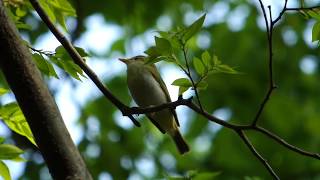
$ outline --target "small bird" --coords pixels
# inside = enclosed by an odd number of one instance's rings
[[[166,103],[171,102],[171,100],[166,86],[161,77],[159,72],[154,64],[146,64],[145,61],[147,57],[139,55],[131,58],[127,59],[120,58],[119,60],[126,64],[127,68],[127,79],[128,87],[133,98],[136,103],[141,107],[147,107],[154,106]],[[175,143],[180,153],[183,154],[189,151],[189,147],[186,142],[183,138],[179,130],[179,124],[178,120],[177,115],[174,109],[164,109],[157,112],[149,113],[145,114],[151,121],[163,134],[167,133],[171,136]]]

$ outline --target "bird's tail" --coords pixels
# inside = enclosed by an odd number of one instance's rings
[[[184,139],[183,138],[180,132],[178,131],[180,130],[175,130],[177,131],[173,131],[175,132],[171,134],[171,136],[173,139],[181,155],[182,154],[186,153],[190,150],[188,145]]]

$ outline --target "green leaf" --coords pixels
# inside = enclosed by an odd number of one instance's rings
[[[186,42],[200,30],[204,22],[206,14],[205,14],[202,16],[188,27],[185,29],[183,37],[183,40]]]
[[[90,56],[83,48],[75,46],[75,48],[81,57],[90,57]]]
[[[180,86],[179,89],[178,95],[181,95],[191,87],[186,87]]]
[[[56,17],[57,21],[66,32],[68,32],[67,26],[65,22],[65,17],[63,13],[58,10],[60,9],[55,9],[53,10]]]
[[[312,32],[312,42],[317,41],[319,40],[320,36],[320,21],[318,21],[313,25]]]
[[[221,64],[221,62],[216,55],[214,55],[211,61],[211,63],[213,67],[217,66]]]
[[[123,38],[119,39],[113,43],[111,47],[110,52],[118,51],[123,54],[125,54],[125,40],[126,39]]]
[[[199,58],[195,57],[193,59],[193,65],[196,71],[200,76],[205,75],[203,74],[207,71],[206,70],[203,63],[202,62]]]
[[[162,60],[169,62],[175,62],[175,59],[169,56],[164,56],[154,57],[150,57],[150,56],[146,58],[145,63],[146,64],[152,64],[156,63],[160,61],[164,61]]]
[[[50,8],[50,4],[46,2],[48,1],[45,0],[39,0],[39,2],[41,6],[44,10],[48,16],[50,20],[54,23],[56,22],[56,18],[54,12],[53,13],[53,9]]]
[[[310,15],[310,16],[318,21],[320,21],[320,13],[315,10],[307,10],[307,14]]]
[[[52,64],[45,59],[42,55],[35,53],[34,55],[33,53],[33,58],[37,66],[41,72],[50,77],[51,76],[58,78],[58,76]]]
[[[61,57],[66,55],[66,51],[64,47],[61,45],[57,47],[56,47],[55,51],[55,55],[58,57]]]
[[[204,90],[208,87],[208,83],[206,81],[202,80],[203,81],[198,82],[196,87],[198,87],[196,88],[200,90]]]
[[[238,72],[229,66],[224,64],[217,66],[218,72],[221,72],[231,74],[237,74]]]
[[[72,6],[68,1],[69,0],[55,0],[53,1],[49,1],[52,6],[53,7],[55,8],[64,14],[68,16],[74,16],[74,17],[76,16],[76,12],[74,8]]]
[[[4,144],[3,143],[5,139],[6,138],[0,137],[0,144]]]
[[[180,38],[181,40],[181,37],[176,36],[180,33],[174,32],[168,31],[170,32],[162,31],[157,31],[161,37],[168,40],[173,48],[175,48],[180,49],[181,45],[179,41]]]
[[[15,12],[16,16],[20,17],[24,17],[27,13],[26,9],[22,8],[23,7],[18,7]]]
[[[0,96],[1,96],[11,91],[9,90],[4,88],[0,88]]]
[[[53,62],[59,67],[65,71],[74,78],[80,81],[81,81],[79,74],[80,75],[86,78],[82,69],[76,64],[73,61],[63,46],[58,46],[55,50],[55,55],[51,58],[49,59]],[[83,52],[81,52],[82,55],[87,56],[87,53]]]
[[[211,57],[208,51],[204,51],[206,52],[203,52],[201,56],[203,64],[204,64],[207,69],[211,69],[212,67],[212,65],[210,61],[211,61]]]
[[[0,159],[3,160],[8,160],[13,159],[17,157],[23,153],[24,153],[24,151],[17,147],[9,144],[0,144]]]
[[[144,52],[144,53],[148,55],[150,57],[155,58],[159,56],[161,56],[161,55],[158,51],[156,47],[157,46],[153,46],[149,48]]]
[[[190,80],[186,78],[178,78],[180,79],[176,79],[172,84],[172,85],[177,86],[184,87],[188,87],[188,88],[192,86],[192,84]]]
[[[35,145],[36,145],[35,141],[29,126],[20,108],[17,103],[10,103],[5,105],[0,108],[0,117],[10,129],[19,134],[29,139],[29,141]]]
[[[162,55],[171,55],[172,53],[172,47],[170,43],[167,39],[163,38],[160,38],[155,36],[155,42],[157,51]]]
[[[18,29],[32,30],[32,26],[29,25],[19,21],[15,21],[15,24]]]
[[[0,176],[2,176],[4,180],[11,180],[11,176],[8,168],[4,162],[2,161],[0,161]]]

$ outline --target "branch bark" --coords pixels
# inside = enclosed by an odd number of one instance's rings
[[[73,142],[69,134],[56,104],[53,98],[43,80],[39,71],[33,62],[31,54],[20,38],[17,30],[8,17],[2,0],[0,0],[0,67],[22,110],[29,124],[39,149],[45,160],[51,174],[54,179],[92,179],[79,152]]]

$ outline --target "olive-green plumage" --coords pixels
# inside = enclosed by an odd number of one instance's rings
[[[127,65],[127,81],[130,92],[135,102],[141,107],[145,107],[158,105],[166,103],[171,101],[167,88],[154,64],[145,64],[145,56],[136,56],[129,59],[119,59]],[[168,133],[173,139],[180,153],[183,154],[189,151],[189,148],[179,131],[179,124],[177,116],[175,110],[165,109],[158,112],[148,113],[147,116],[156,127],[163,133]]]

